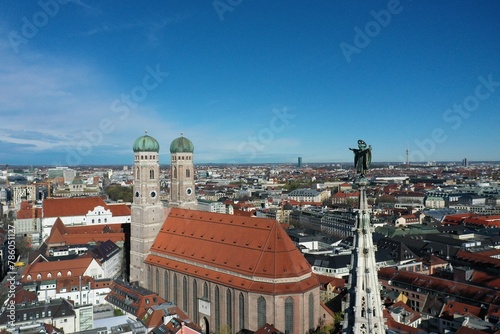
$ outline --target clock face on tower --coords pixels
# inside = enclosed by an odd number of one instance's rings
[[[186,194],[189,195],[193,194],[192,193],[192,189],[191,188],[187,188],[186,190]]]

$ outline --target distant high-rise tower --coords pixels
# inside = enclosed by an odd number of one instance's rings
[[[146,134],[137,139],[133,144],[134,158],[134,173],[133,202],[131,208],[132,215],[131,220],[130,255],[130,282],[137,282],[141,287],[146,287],[147,279],[147,274],[144,269],[144,261],[149,253],[151,247],[164,221],[163,210],[163,206],[160,200],[159,171],[159,143],[152,137]]]
[[[359,194],[358,207],[354,234],[353,249],[351,257],[349,280],[347,287],[347,298],[345,306],[345,313],[342,333],[347,334],[386,334],[385,322],[383,316],[383,308],[380,295],[379,286],[375,256],[375,248],[372,237],[373,228],[371,224],[370,213],[366,195],[366,188],[368,181],[365,177],[365,173],[369,167],[371,159],[371,146],[367,147],[365,142],[360,140],[358,141],[359,149],[352,149],[355,153],[355,164],[358,174],[355,184],[358,186]]]
[[[410,166],[409,155],[410,153],[409,149],[409,145],[406,150],[406,168],[409,168]]]
[[[297,167],[300,168],[302,167],[302,157],[298,157],[298,160]]]
[[[181,135],[182,136],[174,140],[173,140],[170,146],[171,158],[171,178],[170,199],[169,206],[190,209],[197,209],[197,202],[195,194],[194,169],[193,158],[194,146],[192,142]]]
[[[468,167],[468,162],[467,158],[464,158],[462,161],[462,166],[464,167]]]

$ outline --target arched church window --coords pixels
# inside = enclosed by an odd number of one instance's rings
[[[178,295],[177,282],[177,274],[174,274],[173,281],[173,301],[176,306],[178,301],[177,297]]]
[[[136,172],[136,179],[139,180],[140,178],[140,169],[141,168],[137,167]]]
[[[159,270],[160,269],[156,268],[155,275],[155,287],[154,292],[155,290],[158,294],[158,292],[160,289],[160,277]]]
[[[197,287],[197,283],[196,278],[194,281],[193,279],[192,296],[193,312],[194,322],[197,323],[198,323],[199,319],[198,314],[199,310],[198,309],[198,300]]]
[[[226,309],[227,313],[226,316],[226,321],[229,328],[233,329],[232,316],[232,309],[233,311],[232,304],[232,295],[230,289],[228,289],[226,293]]]
[[[174,165],[173,168],[173,173],[172,171],[173,178],[177,178],[177,169]]]
[[[150,179],[154,179],[154,171],[152,168],[150,171]]]
[[[183,310],[187,312],[188,302],[188,284],[186,276],[184,276],[183,279],[183,285],[182,289],[183,293]]]
[[[285,301],[285,333],[293,333],[294,331],[294,301],[292,297],[288,297]]]
[[[219,332],[221,320],[220,317],[220,308],[219,293],[219,289],[217,285],[215,288],[215,302],[214,300],[215,308],[215,330]]]
[[[266,323],[266,299],[265,301],[264,297],[261,296],[258,298],[257,305],[258,319],[258,323],[257,327],[259,328],[264,326]]]
[[[209,292],[208,285],[205,281],[203,288],[203,298],[207,300],[209,300]]]
[[[312,292],[309,296],[309,327],[311,330],[314,329],[314,297]]]
[[[152,275],[153,275],[151,266],[147,266],[147,278],[148,276],[147,285],[148,289],[152,290],[153,288],[153,279]]]
[[[189,178],[190,176],[190,169],[188,169],[190,168],[186,169],[186,177]]]
[[[164,274],[164,291],[165,299],[168,300],[169,300],[169,272],[166,270]]]
[[[245,324],[245,302],[243,293],[240,293],[239,298],[239,328],[242,329],[244,328]]]

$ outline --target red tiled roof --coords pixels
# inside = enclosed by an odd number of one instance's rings
[[[151,306],[165,303],[166,301],[155,293],[151,291],[140,288],[136,288],[124,282],[114,281],[111,287],[111,292],[104,298],[110,303],[123,309],[125,305],[128,308],[125,311],[135,315],[137,318],[141,319],[145,316],[147,311]]]
[[[95,280],[91,277],[87,276],[74,276],[70,277],[60,278],[56,280],[56,290],[58,294],[62,289],[66,288],[66,291],[71,291],[71,287],[76,286],[80,286],[80,284],[83,286],[87,286],[90,284],[91,288]]]
[[[341,191],[340,191],[336,193],[331,197],[335,199],[336,198],[342,199],[347,198],[357,198],[359,197],[359,193],[358,191],[354,192],[348,192],[348,193]]]
[[[276,334],[283,334],[283,332],[282,332],[276,328],[275,328],[273,324],[270,324],[266,323],[266,324],[253,333],[256,334],[267,334],[271,333]]]
[[[331,285],[334,287],[338,288],[342,288],[346,286],[346,282],[344,279],[328,276],[321,275],[317,275],[321,285],[325,286],[330,284]]]
[[[101,197],[92,197],[62,198],[48,198],[43,201],[43,211],[44,217],[58,217],[81,216],[86,215],[91,210],[98,206],[102,206],[107,210],[111,210],[113,216],[125,216],[130,215],[130,209],[126,204],[107,205]]]
[[[469,304],[459,302],[455,301],[450,301],[445,304],[441,313],[441,316],[446,317],[453,318],[454,314],[472,316],[478,318],[480,317],[481,307],[469,305]]]
[[[488,216],[476,215],[475,216],[471,216],[466,218],[463,220],[463,224],[470,225],[489,227],[500,227],[500,215],[492,215]]]
[[[486,286],[499,290],[500,288],[500,278],[496,275],[491,275],[480,271],[474,270],[474,271],[471,278],[470,279],[471,282],[477,285]]]
[[[65,278],[72,276],[82,276],[93,260],[93,258],[90,254],[69,260],[51,261],[53,262],[42,261],[27,265],[22,275],[21,282],[29,282],[46,280],[50,279]],[[28,275],[30,275],[31,279],[28,279]],[[40,273],[41,277],[37,278]]]
[[[456,334],[484,334],[489,333],[491,332],[486,332],[482,330],[470,328],[465,326],[461,326],[455,333]],[[494,332],[497,333],[499,332]]]
[[[386,320],[386,324],[388,329],[393,331],[397,333],[414,334],[422,334],[427,333],[427,332],[420,328],[416,328],[403,324],[400,323],[394,320],[394,318],[392,317],[387,309],[383,309],[383,315]]]
[[[490,257],[496,256],[500,256],[500,249],[487,249],[489,250],[479,251],[474,253]]]
[[[443,218],[442,223],[445,224],[461,224],[464,219],[470,217],[474,215],[474,213],[464,213],[462,214],[457,214],[447,215]]]
[[[421,317],[420,313],[411,309],[411,307],[410,307],[403,302],[402,301],[398,301],[389,307],[389,311],[399,307],[403,308],[407,313],[411,314],[411,318],[408,319],[408,322],[411,323],[415,321]]]
[[[18,210],[17,215],[17,219],[24,219],[41,218],[42,216],[42,208],[33,208],[34,204],[27,201],[22,201],[21,204],[20,210]]]
[[[18,286],[14,295],[15,304],[28,303],[34,302],[38,300],[38,297],[36,293],[23,289],[22,286]]]
[[[173,208],[166,220],[151,248],[151,254],[146,258],[146,263],[175,270],[236,287],[240,289],[272,293],[298,291],[306,291],[319,286],[318,278],[313,274],[309,264],[278,222],[272,219],[247,217]],[[270,279],[277,279],[274,283],[255,281],[255,277]],[[234,272],[238,275],[224,274],[220,271]]]
[[[396,282],[399,284],[403,284],[424,289],[427,290],[439,292],[448,295],[459,296],[464,300],[473,300],[479,302],[490,304],[500,305],[500,292],[493,289],[474,286],[444,279],[417,273],[405,271],[399,271],[396,269],[388,267],[379,269],[378,274],[379,280]]]
[[[177,318],[183,321],[190,321],[189,316],[177,306],[172,304],[165,305],[164,304],[165,308],[162,307],[162,304],[158,304],[158,306],[149,308],[146,313],[142,320],[143,324],[145,324],[147,328],[154,328],[162,324],[164,319],[165,314],[172,315],[176,315]]]
[[[125,204],[109,204],[108,207],[109,208],[111,212],[113,217],[124,216],[130,216],[131,214],[131,210],[129,206]]]
[[[497,268],[499,268],[500,266],[500,259],[489,257],[491,256],[484,255],[480,253],[474,253],[467,251],[462,250],[458,250],[455,256],[459,259],[474,263],[477,263],[490,266]]]
[[[65,226],[61,219],[57,218],[52,228],[49,236],[45,242],[48,246],[61,244],[66,245],[76,245],[87,244],[93,242],[103,242],[110,240],[115,243],[121,241],[125,241],[125,234],[123,230],[122,224],[103,224],[79,226]]]

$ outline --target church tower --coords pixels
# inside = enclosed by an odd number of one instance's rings
[[[381,300],[375,256],[375,248],[372,237],[373,227],[371,226],[369,209],[366,196],[366,187],[368,183],[367,178],[361,177],[356,182],[359,188],[359,206],[357,214],[351,263],[349,279],[347,287],[348,292],[342,333],[349,334],[379,334],[386,333],[385,324],[383,316],[383,308]]]
[[[383,316],[383,308],[380,293],[375,255],[375,248],[372,237],[373,228],[366,196],[366,188],[368,184],[365,174],[370,166],[371,160],[371,146],[367,146],[363,140],[358,140],[358,149],[351,149],[355,154],[354,164],[358,175],[355,182],[359,191],[359,197],[357,214],[354,232],[353,248],[351,257],[349,281],[347,287],[347,298],[345,306],[345,313],[342,334],[386,334],[386,328]]]
[[[160,175],[159,162],[159,145],[157,141],[146,133],[135,141],[133,145],[134,157],[134,175],[133,202],[131,208],[132,215],[131,220],[130,255],[130,282],[137,282],[142,287],[146,287],[147,281],[148,280],[144,262],[164,220],[163,213],[163,206],[159,197],[160,192],[159,179]]]
[[[171,160],[171,177],[170,198],[169,207],[178,207],[188,209],[197,209],[197,201],[195,195],[194,171],[193,158],[194,147],[191,141],[181,135],[182,136],[173,140],[170,146]]]

